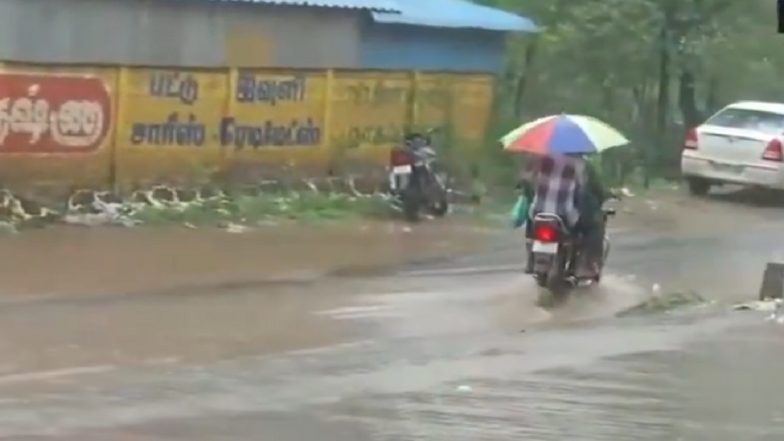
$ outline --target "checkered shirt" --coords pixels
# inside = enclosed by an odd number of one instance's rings
[[[579,188],[585,181],[585,164],[583,159],[565,156],[548,156],[542,158],[539,164],[539,168],[534,181],[535,194],[531,209],[531,216],[541,213],[555,213],[571,226],[575,225],[579,219],[580,215],[576,202],[576,196]]]

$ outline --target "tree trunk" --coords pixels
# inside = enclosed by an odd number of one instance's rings
[[[538,43],[538,39],[534,36],[526,48],[523,71],[519,74],[515,88],[514,103],[514,115],[518,120],[522,117],[525,93],[535,57]]]
[[[696,100],[696,80],[694,75],[688,68],[684,68],[680,75],[679,86],[679,105],[684,121],[685,128],[690,128],[700,124],[702,119],[702,115],[698,108]]]
[[[602,94],[603,112],[605,116],[608,120],[613,120],[616,108],[616,91],[614,86],[610,80],[605,80],[602,85]]]
[[[711,114],[716,111],[719,104],[719,82],[718,78],[715,74],[710,77],[708,84],[708,88],[706,100],[705,105],[705,109],[707,114]]]
[[[660,33],[659,65],[658,92],[656,122],[656,139],[655,146],[658,151],[665,142],[665,135],[667,128],[667,124],[669,113],[670,75],[669,33],[666,22]],[[649,188],[650,184],[652,170],[655,165],[654,151],[649,147],[646,151],[645,183],[644,181],[645,188]]]
[[[669,110],[670,80],[670,54],[668,48],[668,40],[669,36],[667,30],[663,29],[661,35],[661,47],[659,55],[659,67],[658,90],[656,127],[658,132],[663,135],[666,130],[668,118]]]

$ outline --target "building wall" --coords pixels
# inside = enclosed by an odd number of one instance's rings
[[[216,2],[141,0],[1,0],[0,5],[0,185],[23,191],[69,192],[75,187],[130,189],[160,183],[186,183],[218,177],[243,182],[286,174],[314,175],[385,167],[390,147],[399,142],[406,127],[447,126],[454,133],[452,151],[468,160],[481,146],[491,110],[493,82],[492,67],[501,65],[502,38],[493,34],[435,30],[416,30],[382,26],[372,32],[365,28],[370,19],[364,13],[326,9],[267,7]]]
[[[312,68],[342,67],[349,68],[359,66],[359,25],[361,14],[347,10],[264,6],[201,1],[113,0],[1,0],[0,5],[0,60],[39,63],[60,63],[213,67],[221,66]]]
[[[390,148],[399,141],[406,127],[449,127],[453,135],[452,152],[467,160],[482,146],[492,102],[493,78],[490,74],[425,73],[413,71],[383,71],[251,68],[247,69],[157,69],[113,66],[69,67],[54,65],[39,66],[7,63],[0,66],[0,184],[18,191],[44,191],[48,193],[68,193],[77,187],[133,189],[159,183],[180,184],[200,182],[217,177],[238,183],[286,175],[321,175],[379,168],[387,163]]]
[[[360,63],[364,68],[377,69],[411,69],[435,71],[476,72],[501,72],[504,65],[505,37],[504,33],[474,30],[430,28],[399,25],[379,24],[363,21]]]

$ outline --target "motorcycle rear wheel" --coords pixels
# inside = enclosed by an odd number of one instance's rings
[[[420,221],[420,206],[419,197],[415,194],[416,192],[412,190],[408,190],[403,193],[401,198],[402,206],[402,210],[406,220],[413,223]]]
[[[538,274],[535,276],[537,283],[542,289],[538,297],[537,303],[540,307],[547,308],[551,308],[562,304],[566,299],[571,287],[566,279],[565,256],[560,251],[556,262],[554,262],[551,271],[546,274]]]

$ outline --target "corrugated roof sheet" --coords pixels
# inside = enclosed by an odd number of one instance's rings
[[[216,0],[220,1],[238,3],[249,3],[291,6],[317,7],[351,9],[359,9],[375,11],[383,11],[392,13],[401,11],[395,0]]]
[[[537,32],[538,28],[531,19],[501,10],[472,3],[465,0],[395,0],[400,12],[372,12],[373,19],[377,22],[381,23],[450,28],[467,28],[511,32]]]

